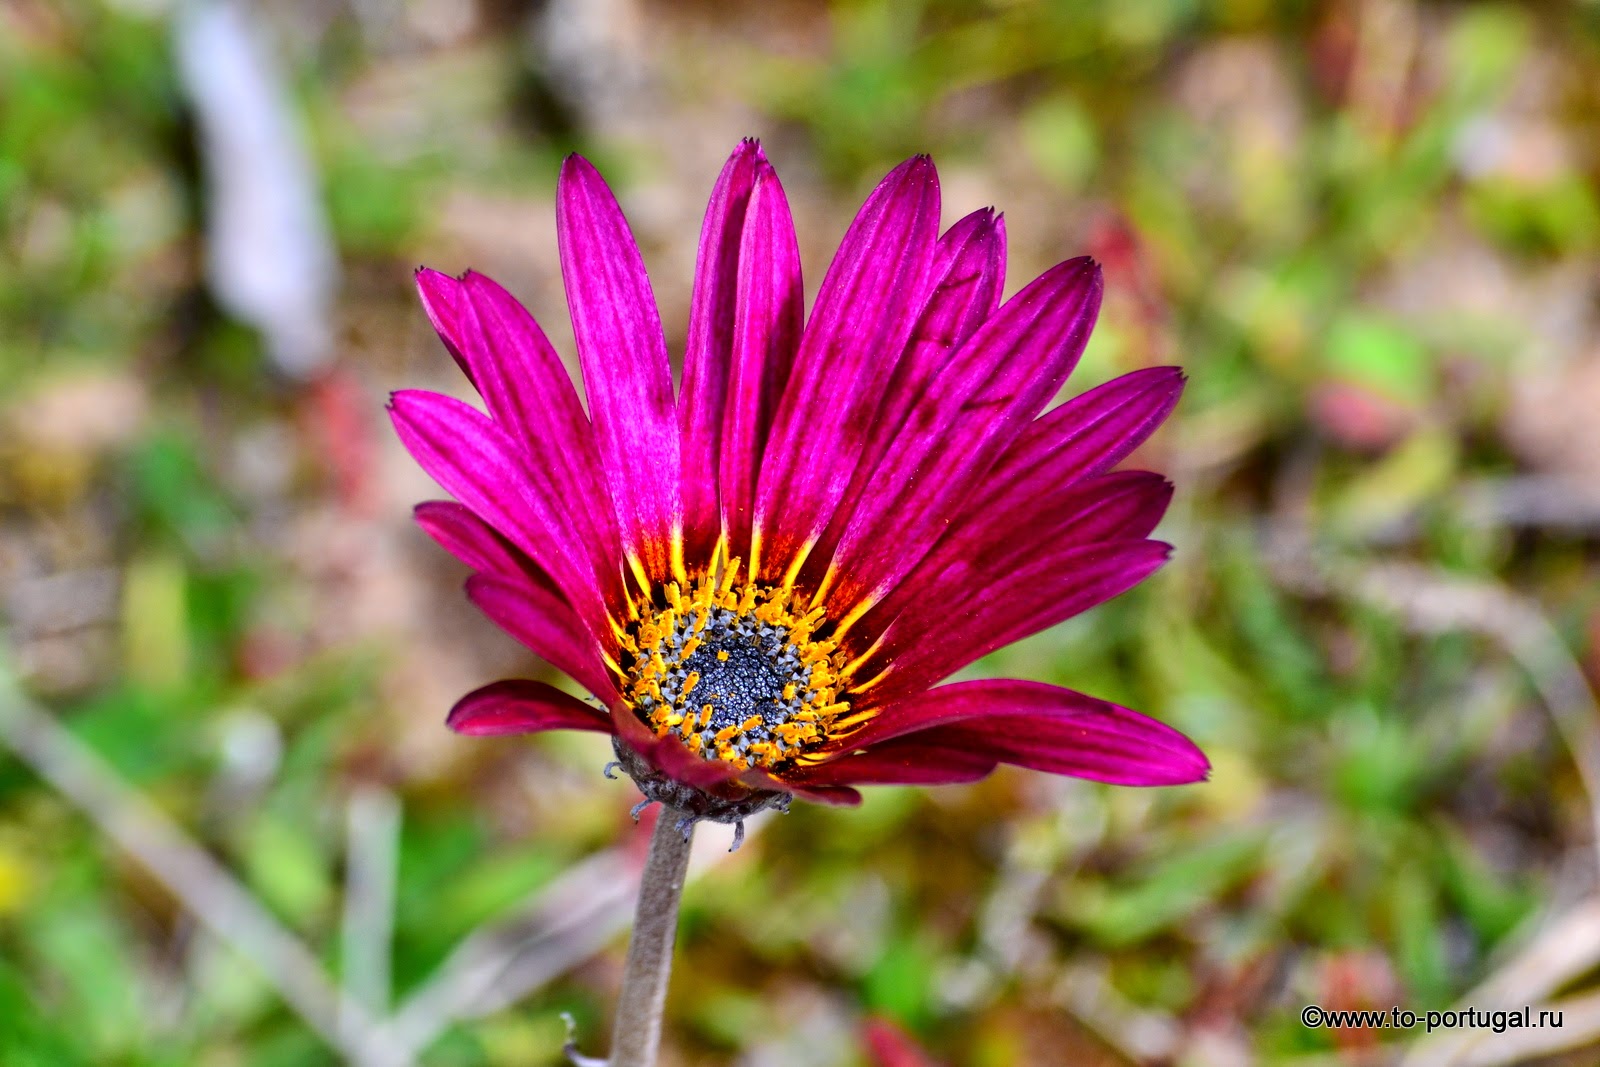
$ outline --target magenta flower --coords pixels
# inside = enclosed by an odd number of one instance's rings
[[[417,284],[434,327],[482,397],[489,413],[433,392],[397,392],[390,413],[409,452],[457,501],[420,504],[416,518],[432,537],[475,570],[466,594],[496,623],[593,694],[597,707],[534,680],[503,680],[468,694],[449,714],[451,728],[477,736],[578,728],[611,734],[618,760],[646,796],[697,818],[731,822],[791,798],[857,804],[859,784],[972,782],[1002,763],[1131,786],[1189,783],[1207,775],[1207,759],[1184,735],[1135,711],[1063,688],[1019,679],[934,684],[984,655],[1120,594],[1162,565],[1171,547],[1148,537],[1169,503],[1171,485],[1150,472],[1109,472],[1170,413],[1183,387],[1176,367],[1135,371],[1041,415],[1078,361],[1100,306],[1102,275],[1087,257],[1056,265],[1002,305],[1006,233],[1000,216],[985,208],[939,234],[940,190],[932,161],[918,156],[897,167],[875,189],[847,232],[805,321],[797,243],[782,185],[754,140],[733,152],[713,192],[700,243],[681,387],[676,399],[665,338],[642,259],[614,197],[592,164],[574,155],[562,168],[557,205],[561,263],[590,411],[587,417],[560,360],[528,311],[488,277],[419,271]]]

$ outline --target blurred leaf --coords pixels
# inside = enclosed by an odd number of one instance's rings
[[[33,895],[38,877],[38,868],[22,850],[0,838],[0,919],[21,911]]]
[[[279,1026],[260,1035],[251,1042],[246,1063],[250,1067],[337,1067],[339,1060],[319,1039],[302,1028]]]
[[[399,989],[420,978],[434,966],[468,928],[456,915],[436,907],[436,901],[486,853],[487,839],[477,815],[447,809],[419,812],[407,818],[402,828],[400,870],[397,905],[397,931],[395,974]]]
[[[870,1010],[884,1014],[915,1029],[931,1020],[935,950],[915,933],[907,933],[890,939],[880,956],[863,978],[862,991],[864,1003]]]
[[[1514,250],[1533,255],[1567,254],[1592,250],[1600,241],[1600,201],[1590,183],[1582,175],[1567,173],[1537,184],[1491,179],[1478,182],[1471,187],[1466,203],[1471,218],[1478,227]]]
[[[1405,441],[1359,477],[1350,481],[1330,508],[1329,526],[1345,536],[1357,536],[1399,521],[1421,509],[1426,503],[1447,493],[1456,473],[1459,458],[1457,438],[1444,427],[1428,427],[1411,434]]]
[[[525,1011],[516,1009],[485,1021],[477,1030],[477,1036],[482,1045],[484,1062],[492,1067],[523,1067],[550,1062],[552,1050],[560,1049],[565,1040],[565,1025],[557,1012],[545,1011],[529,1017]]]
[[[1421,405],[1432,395],[1432,365],[1425,347],[1410,333],[1393,323],[1378,317],[1357,312],[1347,312],[1336,318],[1329,329],[1325,344],[1325,364],[1331,374],[1368,386],[1402,402]]]
[[[921,791],[911,787],[875,787],[865,792],[863,803],[855,808],[816,807],[804,809],[803,817],[820,823],[824,838],[837,834],[849,834],[853,851],[869,847],[894,833],[905,818],[922,803]]]
[[[747,1045],[749,1035],[761,1032],[770,1025],[770,1006],[758,995],[745,990],[729,989],[691,997],[688,1012],[693,1023],[706,1038],[724,1048],[736,1050]]]
[[[1319,657],[1283,594],[1274,586],[1263,569],[1263,561],[1255,555],[1249,542],[1238,535],[1222,539],[1215,556],[1215,579],[1220,583],[1219,593],[1227,605],[1226,614],[1246,644],[1247,660],[1258,673],[1258,678],[1290,717],[1320,719],[1327,717],[1328,709]]]
[[[195,694],[184,692],[159,693],[130,687],[111,690],[82,705],[67,722],[75,734],[135,784],[151,787],[197,766],[202,739],[197,736],[195,714],[204,708],[196,706]]]
[[[1408,723],[1380,714],[1369,706],[1340,706],[1333,718],[1334,764],[1330,769],[1331,784],[1340,800],[1355,811],[1387,817],[1410,811],[1418,798],[1425,774],[1436,766],[1430,754],[1422,751]]]
[[[269,904],[298,926],[306,927],[328,912],[332,905],[335,894],[330,861],[306,827],[293,825],[280,816],[264,812],[255,818],[243,847],[243,865],[251,884]]]
[[[1447,30],[1445,53],[1454,93],[1467,98],[1482,98],[1504,87],[1516,71],[1533,41],[1533,27],[1528,11],[1515,5],[1503,3],[1485,3],[1463,8]]]
[[[1460,909],[1482,944],[1492,945],[1509,935],[1522,923],[1530,918],[1539,906],[1538,895],[1520,879],[1508,878],[1491,869],[1466,838],[1452,827],[1444,825],[1433,828],[1444,848],[1443,874],[1447,891]]]
[[[1107,30],[1112,38],[1124,44],[1137,47],[1154,45],[1164,41],[1177,33],[1182,25],[1192,17],[1200,5],[1194,0],[1123,0],[1103,8]]]
[[[341,247],[365,254],[391,254],[401,251],[422,221],[421,201],[425,188],[425,176],[415,169],[398,168],[367,153],[349,133],[337,140],[338,150],[328,162],[328,210],[333,229]]]
[[[148,555],[132,560],[125,571],[122,601],[125,670],[130,681],[157,691],[170,690],[182,684],[188,673],[190,656],[188,628],[186,574],[182,561],[169,553]]]
[[[1081,188],[1096,166],[1098,154],[1097,131],[1085,108],[1071,95],[1061,94],[1036,102],[1022,115],[1021,128],[1023,142],[1034,162],[1045,175],[1070,192]]]
[[[152,533],[174,539],[178,544],[195,545],[211,542],[233,527],[232,509],[204,469],[195,446],[179,434],[169,432],[153,436],[139,447],[129,459],[132,502],[141,520],[150,525]]]
[[[0,956],[0,1018],[5,1022],[0,1027],[0,1061],[11,1067],[87,1067],[92,1062],[78,1046],[85,1022],[81,1017],[74,1017],[65,1025],[60,1024],[59,1017],[45,1014],[34,1000],[34,987],[37,983],[26,972],[16,969]]]
[[[278,994],[255,967],[209,936],[203,936],[190,949],[186,962],[193,999],[187,1007],[186,1020],[197,1033],[239,1034],[249,1032],[254,1025],[281,1010],[281,1001]]]
[[[1178,849],[1150,863],[1138,879],[1114,886],[1092,882],[1075,882],[1063,888],[1062,909],[1074,924],[1084,929],[1097,943],[1116,949],[1138,944],[1208,906],[1254,868],[1263,842],[1255,832],[1234,832]]]
[[[491,856],[455,879],[449,887],[435,898],[434,907],[449,913],[462,925],[473,925],[498,915],[559,873],[563,865],[562,858],[548,848],[531,843],[522,845],[507,854]]]
[[[48,970],[60,984],[63,995],[62,1015],[74,1019],[75,1031],[93,1052],[97,1063],[130,1050],[143,1036],[148,1005],[138,962],[130,950],[127,929],[97,901],[74,897],[58,900],[32,914],[26,936]]]
[[[1389,919],[1397,950],[1397,962],[1410,992],[1421,1003],[1439,1003],[1445,1000],[1451,987],[1451,969],[1445,953],[1435,886],[1415,857],[1398,870],[1395,878]]]

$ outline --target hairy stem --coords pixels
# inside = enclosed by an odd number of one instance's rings
[[[655,1067],[660,1039],[664,1001],[669,981],[680,899],[690,855],[692,823],[686,832],[678,827],[685,814],[663,804],[653,835],[643,876],[614,1025],[610,1067]]]

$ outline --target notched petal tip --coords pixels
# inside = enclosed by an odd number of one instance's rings
[[[1097,318],[1103,294],[1103,276],[1098,267],[1088,256],[1081,256],[1066,260],[1054,265],[1025,286],[1007,302],[1024,308],[1041,300],[1068,301],[1057,310],[1081,322],[1086,315],[1090,329]]]
[[[583,155],[573,152],[564,158],[558,177],[558,196],[560,185],[575,180],[586,182],[597,181],[604,185],[604,180],[597,167]]]
[[[881,196],[887,189],[901,185],[919,185],[931,186],[933,190],[939,189],[939,181],[936,167],[931,157],[925,154],[920,154],[905,160],[890,171],[878,184],[873,195],[868,198],[869,205],[875,197]]]
[[[1112,783],[1139,786],[1177,786],[1210,782],[1213,768],[1209,759],[1193,741],[1180,732],[1172,730],[1176,743],[1157,760],[1152,761],[1145,780]]]
[[[431,391],[412,388],[391,390],[386,407],[391,413],[391,418],[404,418],[422,406],[426,405],[435,398],[442,398],[442,394],[436,394]]]
[[[601,194],[608,199],[615,200],[608,184],[596,166],[586,158],[573,152],[564,159],[559,172],[557,186],[558,222],[558,238],[561,230],[565,207],[574,201]]]
[[[488,275],[474,269],[469,268],[460,275],[458,282],[468,300],[495,299],[520,306],[514,295]]]
[[[457,277],[431,267],[421,266],[414,271],[414,282],[425,305],[429,306],[439,301],[447,301],[454,297],[461,283]]]
[[[465,301],[460,281],[432,268],[420,267],[414,275],[414,283],[425,312],[436,333],[467,378],[476,383],[471,361],[466,354],[468,342],[462,316]]]
[[[1181,393],[1189,379],[1183,368],[1175,365],[1157,365],[1133,371],[1113,381],[1136,387],[1145,392],[1156,393],[1164,391],[1174,394]]]
[[[1060,270],[1069,270],[1087,275],[1097,279],[1103,279],[1103,268],[1092,256],[1084,255],[1070,258],[1061,262],[1055,269]]]
[[[969,218],[973,219],[975,231],[983,239],[987,241],[1003,240],[1003,224],[1000,216],[993,205],[989,205],[972,212]]]
[[[459,283],[469,274],[473,273],[472,269],[468,268],[460,274],[455,274],[425,265],[416,266],[413,272],[415,280],[425,278],[446,283]]]
[[[988,207],[975,210],[953,223],[939,238],[941,248],[948,250],[947,254],[954,254],[956,249],[980,242],[993,242],[996,237],[995,233],[997,221],[993,207]]]

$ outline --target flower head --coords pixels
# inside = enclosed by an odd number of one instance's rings
[[[1170,501],[1170,485],[1154,473],[1110,471],[1169,414],[1183,386],[1175,367],[1130,373],[1045,412],[1082,353],[1101,302],[1101,271],[1086,257],[1058,264],[1003,304],[1005,225],[991,209],[972,213],[939,235],[939,183],[930,159],[913,157],[883,179],[854,219],[805,320],[798,249],[784,191],[758,144],[741,143],[715,185],[700,241],[681,388],[676,395],[663,330],[641,256],[611,191],[587,160],[570,156],[562,170],[556,205],[562,269],[589,408],[587,416],[557,355],[529,312],[488,277],[419,271],[417,282],[433,326],[482,397],[488,414],[439,394],[399,391],[390,414],[411,455],[459,502],[426,502],[416,510],[422,528],[475,570],[466,593],[491,619],[591,692],[594,706],[537,681],[498,681],[460,700],[447,721],[462,734],[509,734],[563,728],[611,733],[619,761],[647,796],[698,817],[730,822],[791,797],[856,804],[858,784],[975,781],[1001,762],[1126,785],[1176,784],[1204,778],[1207,760],[1184,735],[1137,712],[1063,688],[1016,679],[934,684],[981,656],[1121,593],[1158,568],[1170,546],[1147,538]]]

